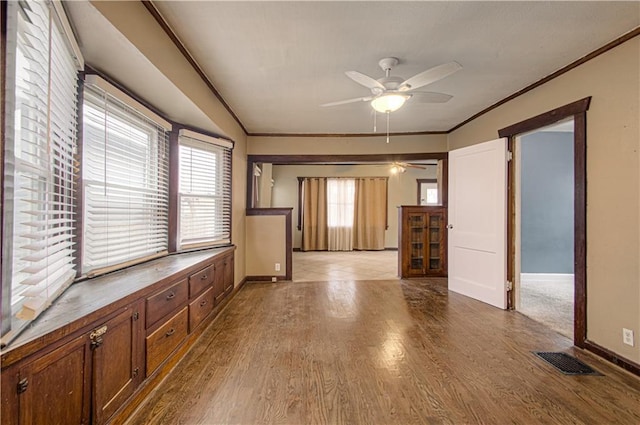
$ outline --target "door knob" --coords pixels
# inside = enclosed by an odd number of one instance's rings
[[[451,224],[450,223],[447,227],[447,229],[453,229],[453,225]]]

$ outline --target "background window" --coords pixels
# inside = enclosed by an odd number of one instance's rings
[[[441,202],[438,189],[438,184],[437,179],[418,179],[418,205],[426,206],[435,205],[441,205]]]
[[[170,124],[127,97],[102,79],[90,76],[85,85],[83,111],[83,160],[82,164],[83,200],[82,274],[92,276],[168,253],[168,192],[169,136]]]
[[[178,250],[207,246],[229,244],[231,229],[231,143],[224,140],[213,138],[186,130],[181,130],[179,137],[179,211]]]
[[[328,227],[343,227],[352,228],[354,223],[355,189],[355,179],[333,179],[329,178],[327,181],[327,221]]]

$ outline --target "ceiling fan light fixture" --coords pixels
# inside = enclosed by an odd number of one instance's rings
[[[407,170],[406,169],[404,166],[397,164],[393,164],[390,169],[390,173],[394,175],[398,174],[403,173]]]
[[[393,93],[379,96],[373,99],[371,103],[372,108],[378,112],[382,113],[393,112],[397,110],[405,104],[406,100],[411,96],[402,94]]]

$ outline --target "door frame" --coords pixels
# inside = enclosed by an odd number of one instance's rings
[[[574,126],[574,289],[574,345],[581,348],[585,348],[586,334],[586,232],[586,113],[589,108],[591,97],[587,97],[498,130],[499,137],[508,137],[508,150],[513,153],[516,136],[548,126],[568,118],[573,118]],[[507,173],[508,185],[507,218],[507,279],[514,283],[515,273],[515,174],[515,161],[509,161]],[[508,295],[508,304],[510,309],[514,308],[515,295],[512,289]]]

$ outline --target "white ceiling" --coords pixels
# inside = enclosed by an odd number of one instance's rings
[[[492,1],[448,2],[316,2],[157,1],[153,3],[249,133],[318,133],[322,134],[371,133],[373,129],[372,108],[365,102],[326,108],[319,107],[322,103],[369,95],[369,91],[343,75],[346,70],[356,70],[376,78],[384,75],[377,63],[382,57],[395,56],[401,60],[391,74],[407,78],[428,68],[450,61],[458,61],[465,69],[424,89],[454,95],[453,99],[444,104],[409,103],[391,116],[391,132],[446,131],[493,104],[591,52],[640,25],[640,2],[496,2]],[[100,41],[100,32],[89,23],[75,22],[81,37],[88,63],[122,74],[124,84],[130,86],[131,72],[117,71]],[[126,62],[124,49],[119,49],[120,62]],[[385,129],[379,119],[378,132]],[[171,104],[165,104],[171,114]]]

